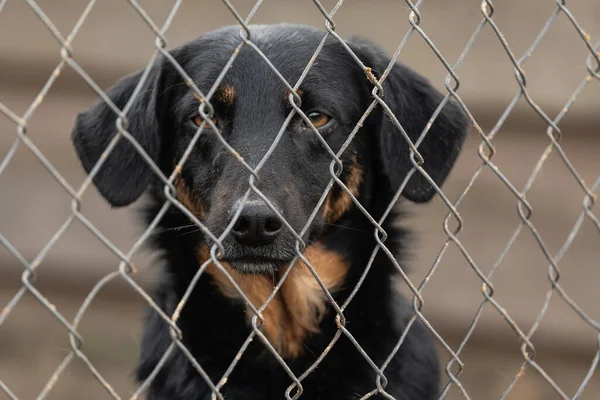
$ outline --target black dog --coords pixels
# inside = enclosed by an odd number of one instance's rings
[[[231,232],[223,241],[222,264],[256,308],[260,307],[296,255],[294,236],[269,205],[253,192],[243,206],[239,202],[249,187],[249,174],[240,161],[240,157],[253,168],[263,159],[291,110],[289,90],[254,50],[244,45],[210,102],[215,111],[211,120],[238,154],[231,153],[209,127],[204,130],[175,182],[177,199],[218,237],[231,222]],[[252,313],[235,288],[214,263],[206,267],[177,321],[184,344],[215,384],[221,379],[252,330]],[[168,177],[201,124],[211,124],[198,116],[201,102],[170,62],[162,60],[151,72],[127,114],[129,132]],[[306,265],[299,258],[277,295],[263,312],[262,332],[297,377],[313,364],[337,333],[336,313]],[[374,228],[348,194],[335,183],[303,237],[306,247],[303,253],[341,306],[364,273],[375,247]],[[331,156],[310,125],[296,112],[254,183],[295,231],[300,232],[330,182]],[[303,112],[335,153],[339,150],[371,102],[374,84],[338,40],[329,39],[297,92]],[[341,181],[375,220],[380,220],[412,166],[408,145],[381,106],[376,106],[342,156]],[[394,291],[391,278],[398,272],[383,251],[379,251],[359,290],[344,312],[345,326],[376,366],[381,366],[400,339],[413,308]],[[152,245],[163,252],[163,270],[154,300],[170,316],[214,244],[181,210],[172,205],[157,227]],[[344,333],[316,369],[302,380],[302,399],[355,400],[377,388],[375,371]],[[129,142],[121,138],[94,180],[97,189],[113,207],[127,206],[148,190],[152,202],[145,215],[150,223],[166,201],[164,185]],[[386,369],[386,392],[398,400],[433,399],[438,393],[438,357],[425,327],[416,321]],[[259,336],[254,338],[220,391],[226,399],[282,399],[292,380]],[[422,76],[397,63],[383,84],[384,100],[415,143],[443,98]],[[252,26],[251,39],[293,87],[325,34],[318,30],[301,25]],[[212,32],[170,52],[202,92],[207,93],[241,40],[238,26]],[[467,120],[456,104],[447,103],[418,147],[428,174],[437,185],[442,185],[458,155],[467,132]],[[176,349],[153,379],[147,399],[211,399],[212,390],[181,350]],[[116,114],[101,100],[77,118],[72,138],[84,168],[89,172],[116,134]],[[158,314],[151,310],[145,330],[136,377],[142,382],[151,374],[172,341],[168,326]],[[354,54],[379,78],[391,60],[370,43],[356,39],[348,42]],[[403,190],[403,196],[414,203],[428,202],[436,192],[428,180],[416,171]],[[107,93],[116,106],[123,109],[140,79],[140,73],[124,78]],[[388,235],[385,246],[400,255],[407,234],[394,226],[394,213],[382,225]],[[289,396],[300,393],[294,387]]]

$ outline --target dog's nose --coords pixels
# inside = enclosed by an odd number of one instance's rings
[[[280,232],[282,227],[282,223],[277,216],[265,202],[261,201],[252,201],[245,204],[243,209],[232,229],[232,234],[237,241],[241,244],[256,247],[271,244],[276,238]]]

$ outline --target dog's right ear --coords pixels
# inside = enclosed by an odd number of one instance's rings
[[[417,149],[424,159],[423,169],[436,186],[441,187],[456,161],[469,130],[470,121],[457,103],[451,100],[446,103],[430,126],[429,121],[441,103],[444,97],[425,77],[399,62],[395,61],[383,86],[386,95],[383,99],[412,141],[414,145],[427,127],[429,131]],[[381,161],[382,170],[389,179],[390,187],[393,192],[397,190],[413,166],[408,145],[390,118],[381,111],[382,117],[378,128],[375,132],[377,155]],[[365,39],[353,38],[350,42],[353,52],[380,77],[391,61],[390,57],[375,45]],[[417,171],[408,181],[402,193],[405,198],[416,203],[424,203],[430,201],[436,193],[436,189],[427,179]],[[370,91],[373,84],[369,84]]]
[[[93,180],[95,185],[102,196],[114,207],[126,206],[140,197],[147,187],[152,177],[152,171],[144,159],[127,139],[122,137],[107,158]],[[99,160],[109,144],[118,132],[116,125],[118,115],[100,98],[91,108],[77,116],[72,133],[72,139],[78,156],[86,172],[89,173]],[[161,138],[157,100],[161,77],[164,69],[162,65],[156,65],[151,71],[148,76],[126,115],[128,123],[126,129],[154,161],[158,160],[161,144]],[[107,91],[107,95],[118,108],[122,110],[132,95],[142,75],[142,71],[122,79]]]

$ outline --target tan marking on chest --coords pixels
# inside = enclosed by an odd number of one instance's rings
[[[308,336],[319,331],[319,325],[327,309],[327,297],[305,263],[298,260],[278,292],[262,313],[266,323],[260,328],[269,341],[281,356],[294,358],[302,354],[304,343]],[[305,257],[313,267],[328,290],[333,291],[341,287],[349,268],[348,263],[336,252],[327,249],[320,244],[308,246],[304,254]],[[238,272],[226,263],[221,263],[255,308],[260,308],[272,291],[287,267],[283,268],[277,276],[249,275]],[[241,296],[228,279],[215,264],[211,262],[206,270],[221,293],[228,298],[240,300]],[[199,260],[202,263],[208,259],[208,250],[205,246],[201,248]],[[252,310],[248,309],[248,323],[253,316]]]

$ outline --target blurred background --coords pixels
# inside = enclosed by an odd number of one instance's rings
[[[458,207],[464,226],[457,236],[474,263],[486,274],[497,264],[493,277],[494,298],[523,332],[529,331],[540,314],[549,288],[548,262],[530,228],[525,225],[500,263],[496,263],[521,221],[515,195],[491,169],[485,167]],[[22,144],[0,177],[0,233],[31,262],[71,214],[71,198],[29,149]],[[70,349],[66,328],[29,292],[11,310],[0,327],[0,378],[21,400],[37,397]],[[121,396],[128,397],[135,390],[131,380],[144,314],[144,299],[120,278],[107,285],[92,302],[79,325],[86,355]],[[144,67],[154,50],[154,34],[127,1],[107,0],[97,3],[72,43],[74,58],[104,90],[120,77]],[[60,46],[25,2],[8,0],[0,11],[0,102],[22,117],[60,61]],[[36,288],[67,320],[72,320],[90,290],[101,278],[118,267],[118,258],[76,220],[50,249],[37,270]],[[598,352],[598,333],[555,292],[532,340],[536,350],[535,361],[570,398],[577,392]],[[588,74],[585,61],[590,53],[565,13],[560,13],[524,66],[530,95],[551,119],[556,117]],[[465,368],[459,379],[472,399],[499,399],[524,363],[517,334],[489,302],[460,356]],[[482,283],[458,247],[451,242],[423,291],[423,314],[454,352],[464,339],[483,300]],[[68,139],[75,114],[93,103],[96,95],[78,74],[67,66],[29,120],[27,135],[74,188],[78,188],[85,178]],[[519,89],[509,57],[489,25],[485,25],[457,72],[460,79],[459,94],[485,133],[489,133]],[[555,255],[567,239],[581,211],[585,193],[557,151],[551,151],[526,197],[533,208],[531,220],[549,253]],[[494,163],[507,180],[520,191],[549,143],[546,124],[522,98],[494,138]],[[560,124],[562,149],[588,188],[600,177],[600,81],[592,78]],[[593,320],[600,320],[600,231],[587,217],[560,262],[562,288]],[[408,29],[409,7],[401,0],[346,1],[335,16],[337,32],[343,36],[361,34],[393,53]],[[421,5],[421,27],[451,65],[455,63],[482,18],[479,2],[430,0]],[[420,284],[448,239],[442,227],[448,209],[439,198],[429,205],[407,206],[411,213],[402,223],[417,231],[419,240],[412,243],[408,259],[411,281]],[[493,17],[517,59],[526,53],[547,20],[557,9],[555,2],[543,0],[505,0],[496,4]],[[219,0],[184,2],[166,35],[170,49],[207,31],[237,22]],[[126,253],[143,230],[133,209],[111,210],[91,187],[84,196],[81,211],[117,247]],[[83,363],[76,359],[66,369],[47,398],[56,399],[101,399],[110,398]],[[324,27],[324,18],[311,1],[280,0],[263,2],[252,23],[295,22]],[[446,70],[424,40],[415,31],[402,50],[399,59],[417,69],[443,91]],[[452,202],[460,196],[481,164],[477,151],[482,139],[474,129],[443,191]],[[65,38],[88,3],[77,0],[41,0],[37,2]],[[0,310],[7,306],[21,286],[22,264],[4,247],[0,246]],[[509,395],[509,399],[557,399],[561,398],[533,367],[528,367]],[[569,10],[592,43],[600,41],[600,1],[583,0],[569,4]],[[144,251],[133,257],[140,271],[132,277],[145,289],[153,282],[152,252]],[[0,159],[4,158],[17,137],[17,126],[0,112]],[[139,1],[160,27],[171,9],[172,1]],[[598,399],[600,391],[600,374],[594,374],[579,399]],[[254,1],[232,1],[242,17],[248,14]],[[447,363],[451,355],[439,341],[441,358]],[[460,391],[453,387],[446,398],[461,398]],[[322,2],[329,11],[335,2]],[[9,397],[0,389],[0,399]]]

